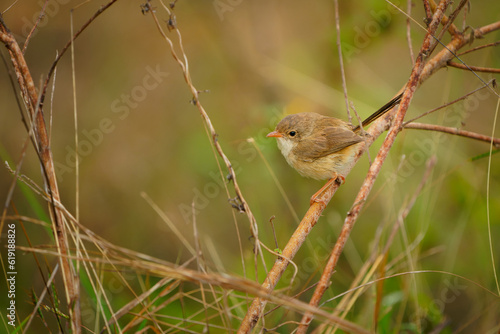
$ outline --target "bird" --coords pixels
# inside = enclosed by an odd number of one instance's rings
[[[286,116],[278,123],[274,131],[270,132],[266,137],[276,137],[278,147],[288,163],[302,176],[319,180],[329,180],[322,188],[311,197],[310,204],[317,202],[320,194],[335,181],[341,184],[345,183],[345,176],[352,165],[366,135],[362,129],[396,106],[401,101],[402,93],[395,97],[363,121],[360,126],[354,126],[347,122],[337,118],[323,115],[313,112],[304,112]]]

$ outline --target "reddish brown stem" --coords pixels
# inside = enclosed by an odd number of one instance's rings
[[[0,15],[0,40],[8,49],[22,95],[28,108],[30,118],[36,144],[35,148],[38,154],[49,195],[51,199],[50,211],[52,220],[52,226],[59,255],[59,259],[62,269],[63,280],[66,293],[66,299],[70,314],[72,333],[81,333],[81,320],[79,304],[79,285],[72,262],[69,259],[69,248],[67,234],[62,213],[56,206],[56,202],[60,202],[60,197],[57,182],[53,158],[49,143],[49,139],[42,111],[38,107],[38,95],[30,71],[20,48],[17,42],[4,23]]]
[[[425,19],[425,23],[428,25],[431,21],[432,17],[432,12],[431,7],[429,3],[429,0],[423,0],[423,4],[426,15]]]
[[[477,29],[467,35],[460,35],[457,37],[452,39],[452,41],[446,45],[446,48],[442,49],[438,54],[428,61],[421,75],[420,82],[422,82],[429,78],[433,73],[446,66],[449,61],[454,58],[457,51],[458,50],[468,44],[471,40],[482,37],[484,35],[500,29],[500,21],[499,21]]]
[[[338,183],[334,183],[334,185],[328,188],[319,196],[318,201],[312,204],[292,236],[283,250],[282,254],[283,256],[277,259],[262,285],[262,288],[271,293],[281,277],[289,263],[288,259],[292,259],[298,251],[313,227],[314,227],[326,206],[333,196],[338,188]],[[257,323],[264,309],[267,300],[263,298],[255,298],[252,303],[239,329],[238,333],[248,333]]]
[[[461,69],[467,70],[471,70],[477,72],[496,73],[500,73],[500,69],[492,68],[481,67],[477,66],[465,65],[463,64],[450,61],[448,61],[447,64],[449,66]]]
[[[405,129],[418,129],[423,130],[436,131],[465,137],[486,142],[489,143],[493,143],[494,146],[499,147],[500,145],[500,138],[492,138],[492,137],[456,128],[448,127],[437,125],[432,124],[416,123],[409,123],[404,126]]]
[[[461,56],[466,54],[469,53],[486,48],[490,47],[494,47],[500,45],[500,41],[495,42],[491,43],[490,43],[473,48],[465,51],[458,54],[458,56]]]

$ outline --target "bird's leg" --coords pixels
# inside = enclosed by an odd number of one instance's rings
[[[318,199],[326,189],[330,186],[335,182],[337,182],[341,185],[345,183],[345,179],[342,175],[336,174],[332,177],[332,178],[328,180],[326,184],[313,195],[310,200],[310,205],[311,205],[316,202],[326,204],[324,201]]]

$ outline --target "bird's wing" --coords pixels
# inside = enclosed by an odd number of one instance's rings
[[[343,127],[338,127],[330,126],[322,129],[319,135],[304,137],[297,146],[296,150],[300,152],[299,156],[303,157],[303,160],[308,161],[314,160],[331,154],[362,141],[363,139],[352,131]]]

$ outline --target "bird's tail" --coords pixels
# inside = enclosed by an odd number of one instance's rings
[[[403,93],[401,93],[395,97],[371,115],[362,122],[362,126],[364,127],[377,119],[398,104],[401,100]],[[353,130],[355,132],[359,130],[361,126],[357,125]]]

